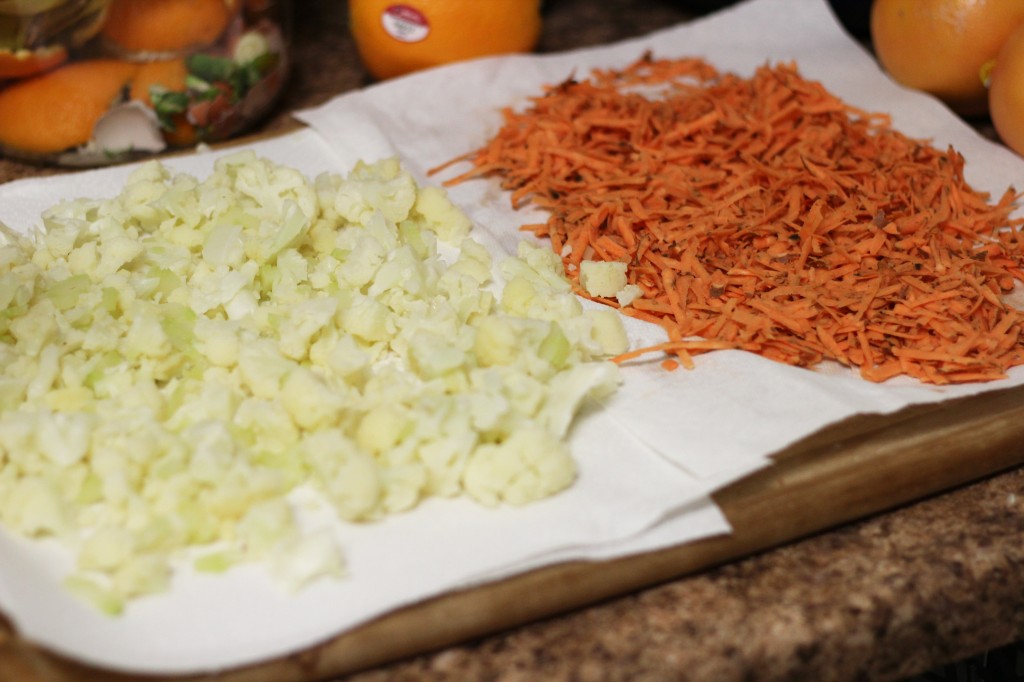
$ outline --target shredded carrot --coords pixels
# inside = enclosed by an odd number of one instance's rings
[[[545,224],[524,227],[550,240],[580,294],[578,271],[583,259],[627,262],[629,283],[638,285],[644,294],[621,312],[664,326],[670,342],[620,355],[619,363],[656,351],[689,368],[692,354],[723,348],[745,349],[781,362],[810,367],[828,358],[858,368],[865,379],[879,382],[900,374],[937,384],[995,380],[1024,361],[1024,314],[1002,300],[1023,275],[1021,219],[1012,217],[1019,194],[1011,187],[997,201],[971,187],[964,178],[964,158],[952,148],[943,151],[894,130],[888,118],[851,107],[788,64],[763,66],[750,78],[720,73],[700,59],[656,60],[648,54],[622,71],[596,71],[589,80],[570,80],[548,88],[524,110],[504,110],[504,125],[487,145],[433,171],[467,160],[473,168],[445,182],[450,185],[485,176],[498,176],[518,207],[529,201],[551,214]],[[596,299],[616,307],[615,299]]]

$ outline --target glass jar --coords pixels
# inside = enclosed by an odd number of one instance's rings
[[[0,0],[0,154],[28,161],[73,166],[93,166],[139,158],[169,149],[219,141],[242,132],[270,109],[285,85],[289,67],[289,6],[287,0]]]

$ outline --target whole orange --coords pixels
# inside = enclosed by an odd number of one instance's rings
[[[1001,140],[1009,147],[1018,153],[1024,155],[1024,24],[1020,24],[1004,42],[996,57],[995,62],[990,73],[989,108],[993,124]]]
[[[1024,18],[1024,0],[874,0],[870,18],[871,37],[878,60],[894,79],[907,86],[932,93],[947,102],[954,110],[967,115],[984,113],[987,106],[986,92],[979,73],[982,66],[994,57],[1009,34]]]
[[[350,29],[365,67],[376,79],[385,79],[433,66],[482,56],[531,51],[537,43],[541,29],[540,0],[349,0]]]

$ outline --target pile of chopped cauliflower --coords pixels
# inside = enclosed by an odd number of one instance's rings
[[[499,264],[500,294],[488,251],[469,237],[470,222],[437,187],[420,187],[396,160],[359,165],[346,176],[324,173],[315,180],[246,151],[221,159],[203,182],[152,161],[135,171],[117,198],[69,200],[47,211],[34,234],[0,233],[0,524],[27,537],[58,537],[73,550],[77,564],[66,585],[102,610],[115,615],[137,596],[166,590],[182,556],[199,570],[220,571],[240,562],[266,560],[291,587],[345,571],[343,554],[332,535],[302,532],[290,494],[301,486],[313,488],[346,521],[366,521],[411,509],[426,497],[468,495],[485,505],[530,503],[568,487],[577,475],[565,436],[584,399],[613,391],[620,380],[616,366],[604,358],[627,349],[624,328],[614,310],[584,310],[565,278],[557,254],[523,243],[517,256]],[[441,258],[438,242],[457,245],[457,257]]]

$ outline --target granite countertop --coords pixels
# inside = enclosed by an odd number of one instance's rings
[[[351,682],[380,682],[386,680],[714,680],[896,680],[1024,638],[1024,470],[1019,468],[891,512],[690,576],[564,615],[345,678]],[[320,103],[336,94],[369,84],[346,29],[344,3],[330,0],[295,0],[294,38],[297,67],[284,99],[255,133],[283,131],[296,125],[287,112]],[[605,43],[675,24],[718,3],[656,0],[636,4],[630,0],[547,0],[541,52]],[[0,158],[0,181],[62,172]]]

